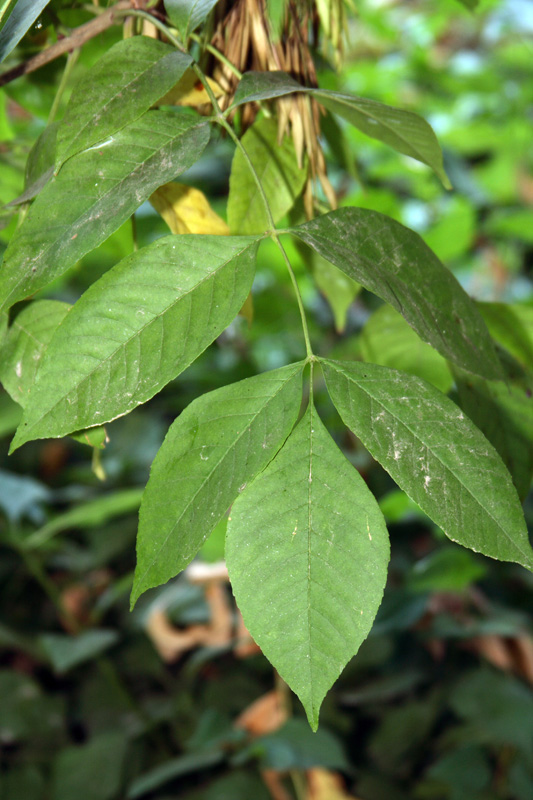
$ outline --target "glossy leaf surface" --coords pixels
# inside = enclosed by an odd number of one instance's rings
[[[144,36],[135,36],[119,42],[109,49],[93,67],[85,73],[74,89],[58,131],[56,169],[70,157],[109,137],[137,119],[177,83],[192,62],[189,56],[158,40]]]
[[[256,122],[244,135],[242,142],[252,161],[262,184],[271,209],[275,224],[290,210],[303,187],[307,176],[307,168],[301,169],[298,165],[294,144],[289,137],[284,137],[282,143],[278,144],[278,128],[276,120],[264,118]],[[228,221],[232,233],[245,234],[262,233],[270,227],[262,198],[248,165],[241,152],[238,148],[233,159],[230,181],[230,191],[228,201]]]
[[[328,390],[343,421],[361,440],[373,456],[390,474],[396,482],[444,531],[449,538],[475,551],[499,560],[516,562],[533,570],[533,556],[520,503],[510,476],[497,452],[480,431],[454,403],[425,381],[402,372],[377,365],[321,360]]]
[[[191,117],[163,111],[151,111],[112,137],[106,145],[88,150],[70,159],[57,176],[46,185],[33,204],[24,222],[14,235],[5,254],[0,277],[0,308],[9,306],[46,285],[107,238],[161,185],[173,179],[199,158],[209,139],[208,125]]]
[[[311,726],[316,730],[320,706],[326,693],[367,635],[382,598],[389,556],[388,534],[378,505],[361,477],[343,456],[328,434],[313,408],[310,407],[277,456],[236,501],[232,509],[226,539],[226,557],[234,593],[248,629],[267,657],[303,703]]]
[[[41,13],[51,0],[17,0],[12,11],[0,32],[0,63],[4,60],[9,53],[13,50]]]
[[[332,91],[303,87],[284,72],[249,72],[244,75],[238,87],[234,102],[235,106],[254,101],[266,100],[298,92],[304,92],[311,95],[328,110],[341,116],[368,136],[381,141],[401,153],[412,157],[431,167],[446,187],[451,186],[444,170],[441,150],[433,129],[425,120],[412,112],[386,105],[369,99]]]
[[[109,421],[128,412],[151,397],[195,360],[232,320],[241,307],[251,287],[255,266],[256,241],[253,237],[167,236],[131,255],[106,273],[80,298],[54,336],[48,348],[13,445],[17,447],[29,439],[61,436],[72,431]]]
[[[141,506],[137,550],[137,569],[132,595],[132,604],[143,591],[167,581],[187,566],[208,536],[241,491],[269,462],[286,439],[297,419],[301,401],[303,364],[299,363],[238,382],[202,396],[191,403],[172,425],[154,462]]]
[[[417,234],[394,220],[380,213],[360,208],[341,208],[291,229],[291,232],[348,275],[379,296],[399,311],[416,332],[443,355],[465,369],[488,378],[502,378],[502,370],[487,329],[476,307],[450,271],[445,267]]]

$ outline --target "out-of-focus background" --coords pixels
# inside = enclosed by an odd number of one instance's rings
[[[318,734],[311,733],[300,707],[243,630],[223,569],[224,524],[217,527],[190,571],[143,597],[132,614],[127,608],[135,560],[136,514],[151,463],[171,421],[199,394],[303,357],[303,345],[298,313],[288,277],[274,247],[262,244],[253,292],[253,322],[241,317],[179,378],[146,405],[107,426],[109,443],[98,453],[71,439],[35,442],[6,457],[21,409],[0,389],[0,796],[6,800],[171,800],[349,800],[530,800],[533,796],[533,699],[532,576],[519,566],[494,562],[450,543],[401,491],[342,426],[323,390],[317,395],[320,413],[345,453],[377,495],[391,532],[392,554],[388,586],[374,629],[325,700]],[[354,0],[347,9],[348,36],[339,70],[328,63],[328,48],[315,55],[320,84],[416,111],[431,122],[442,145],[453,191],[446,191],[427,168],[329,118],[324,120],[323,137],[329,176],[341,203],[381,211],[419,232],[481,306],[492,331],[523,367],[533,370],[533,3],[523,0],[451,0]],[[340,284],[325,264],[289,245],[318,352],[336,357],[366,359],[412,371],[457,396],[448,366],[375,297]],[[0,91],[0,203],[6,204],[22,192],[27,154],[46,124],[66,61],[60,59]],[[132,226],[129,222],[41,295],[71,302],[97,277],[133,249]],[[202,190],[224,218],[233,146],[219,138],[182,180]],[[91,17],[77,2],[54,0],[4,66],[9,67],[53,42],[58,29],[76,27]],[[529,389],[510,401],[517,450],[532,469],[533,416]],[[73,82],[123,34],[118,25],[84,46],[57,111],[61,116]],[[153,207],[146,203],[135,215],[137,243],[141,246],[169,231]],[[0,210],[0,254],[18,222],[11,207]],[[532,494],[525,502],[527,520],[533,522]]]

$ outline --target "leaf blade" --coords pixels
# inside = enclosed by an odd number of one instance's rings
[[[59,126],[56,157],[56,171],[68,158],[105,139],[136,120],[176,84],[193,61],[189,56],[158,40],[145,36],[136,36],[115,43],[81,79],[74,88],[63,118]]]
[[[443,530],[450,539],[492,558],[519,563],[533,570],[533,557],[520,504],[510,476],[494,448],[454,403],[429,384],[413,376],[381,366],[351,362],[336,362],[325,359],[321,361],[329,393],[344,422],[360,439],[377,461],[386,469],[396,482]]]
[[[251,480],[265,467],[281,446],[297,419],[301,400],[302,362],[232,384],[198,398],[173,423],[153,464],[150,477],[142,500],[137,547],[137,565],[132,594],[132,604],[147,589],[165,582],[190,563],[214,526],[219,522],[244,485]]]
[[[177,28],[183,41],[186,42],[188,35],[194,31],[207,17],[218,1],[219,0],[165,0],[165,9],[171,21]]]
[[[485,323],[476,307],[450,271],[445,267],[417,234],[387,216],[371,210],[359,208],[341,208],[291,229],[290,232],[340,269],[347,275],[379,296],[399,311],[419,336],[445,356],[467,370],[491,379],[501,379],[503,374]]]
[[[303,188],[307,174],[307,169],[298,167],[296,152],[291,139],[285,136],[281,145],[277,144],[278,127],[275,119],[264,119],[257,121],[245,134],[242,141],[261,179],[275,223],[279,221],[290,209]],[[242,152],[238,148],[234,155],[230,178],[230,191],[228,201],[228,221],[231,233],[246,234],[262,233],[269,228],[269,222],[261,195]]]
[[[315,88],[303,87],[285,73],[273,71],[274,72],[249,72],[245,74],[239,84],[234,100],[233,107],[250,102],[272,99],[297,92],[305,92],[312,96],[330,111],[341,116],[364,133],[392,147],[399,152],[412,157],[432,168],[447,189],[452,187],[444,170],[441,150],[434,132],[430,125],[421,117],[411,112],[357,96]]]
[[[191,363],[222,331],[238,312],[250,289],[254,274],[257,239],[253,237],[166,236],[128,257],[106,273],[80,298],[55,334],[46,352],[24,416],[12,446],[17,447],[32,438],[58,437],[79,429],[91,427],[125,414],[150,398]]]
[[[13,50],[41,13],[51,0],[18,0],[18,1],[0,32],[0,63],[4,60],[9,53]]]
[[[200,157],[209,139],[207,123],[186,117],[181,118],[171,112],[149,111],[140,119],[118,132],[109,145],[73,156],[56,177],[43,188],[31,208],[24,222],[14,235],[5,253],[0,280],[0,311],[46,285],[113,233],[160,185],[173,179]]]
[[[388,535],[379,507],[361,477],[347,462],[329,436],[314,410],[310,407],[278,455],[237,500],[233,506],[227,532],[226,557],[234,593],[248,628],[266,655],[303,703],[311,725],[316,730],[320,705],[328,689],[369,632],[383,594],[389,553]]]

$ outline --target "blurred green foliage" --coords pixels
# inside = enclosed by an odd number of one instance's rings
[[[532,576],[516,565],[497,563],[449,544],[342,427],[324,392],[317,399],[322,417],[377,496],[391,529],[392,555],[389,584],[372,633],[326,700],[320,732],[312,735],[298,706],[281,729],[252,739],[233,723],[242,711],[275,685],[272,669],[260,653],[241,661],[227,648],[200,648],[174,664],[164,664],[145,633],[151,611],[163,607],[178,627],[205,623],[208,612],[203,592],[181,577],[148,595],[130,616],[128,599],[135,560],[136,509],[154,457],[169,423],[200,393],[303,357],[298,311],[278,251],[267,241],[261,248],[253,293],[254,323],[238,318],[195,364],[145,406],[107,426],[109,441],[101,456],[104,482],[92,471],[90,449],[72,440],[32,442],[7,460],[7,450],[21,413],[5,392],[0,393],[0,432],[3,457],[0,485],[0,796],[8,800],[112,800],[118,798],[229,800],[270,797],[261,775],[264,769],[287,771],[286,790],[303,800],[301,772],[317,765],[343,774],[352,796],[367,800],[529,800],[533,795],[533,656],[531,606]],[[319,54],[319,84],[417,111],[432,123],[444,148],[446,169],[455,189],[446,193],[428,168],[325,118],[324,140],[331,177],[342,203],[378,210],[417,230],[475,298],[488,303],[485,316],[493,334],[523,370],[533,367],[533,151],[531,147],[533,10],[528,0],[482,0],[473,11],[453,0],[382,3],[360,0],[349,14],[349,37],[339,73]],[[293,244],[291,249],[318,352],[333,357],[370,359],[421,375],[446,392],[456,381],[445,362],[399,323],[396,314],[362,291],[346,309],[330,306],[311,278],[318,268]],[[23,191],[26,160],[36,138],[45,126],[65,63],[60,60],[6,86],[0,94],[0,253],[18,223],[11,202]],[[87,286],[133,248],[133,229],[129,222],[40,295],[72,303]],[[54,0],[6,62],[6,68],[28,57],[59,33],[88,21],[90,14],[70,1]],[[232,146],[219,138],[184,179],[207,193],[216,212],[224,215]],[[122,34],[118,26],[84,45],[59,106],[62,114],[73,82]],[[167,231],[162,220],[147,203],[135,214],[137,243],[143,246]],[[222,556],[223,525],[201,552],[208,562]],[[531,423],[519,430],[519,438],[531,460]],[[529,378],[522,375],[522,402],[531,397]],[[531,493],[525,505],[528,522],[533,523]]]

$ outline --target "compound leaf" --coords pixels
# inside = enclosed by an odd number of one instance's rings
[[[304,92],[309,94],[330,111],[342,117],[365,134],[386,144],[401,153],[409,156],[431,167],[446,187],[451,188],[443,166],[442,154],[438,141],[432,128],[425,120],[416,114],[368,99],[347,94],[316,88],[303,87],[285,72],[250,72],[245,74],[239,84],[235,97],[234,107],[248,102],[265,100],[283,96],[297,92]]]
[[[74,88],[58,131],[56,161],[56,171],[68,158],[105,139],[137,119],[176,84],[193,61],[189,56],[158,40],[144,36],[135,36],[116,43],[103,56],[81,79]]]
[[[303,187],[307,177],[307,168],[299,168],[293,140],[285,136],[280,146],[277,141],[278,129],[276,120],[264,118],[256,122],[244,135],[242,142],[250,157],[259,176],[269,203],[275,224],[290,210]],[[230,178],[230,189],[228,201],[228,221],[232,233],[245,234],[263,233],[270,226],[261,195],[247,163],[239,149],[234,154]]]
[[[191,403],[172,425],[152,466],[151,473],[142,501],[137,546],[137,567],[132,596],[133,604],[143,591],[167,581],[187,566],[239,493],[269,462],[286,439],[297,419],[301,401],[303,363],[298,363],[227,386],[202,396]]]
[[[389,549],[387,530],[377,503],[361,477],[339,452],[311,405],[278,455],[238,498],[233,506],[227,532],[226,559],[235,596],[249,631],[280,674],[302,701],[311,725],[316,730],[320,706],[327,691],[368,634],[381,600],[386,578]]]
[[[63,273],[79,259],[106,239],[161,185],[173,179],[196,161],[204,150],[209,138],[208,124],[188,115],[181,115],[167,111],[149,111],[140,119],[127,126],[98,147],[94,147],[70,158],[58,175],[44,187],[31,207],[24,222],[14,235],[5,253],[0,280],[0,310],[38,290]]]
[[[253,281],[257,241],[254,237],[166,236],[124,259],[89,288],[72,309],[53,337],[44,357],[22,421],[13,442],[14,449],[30,439],[62,436],[72,431],[109,421],[128,412],[151,397],[195,360],[232,320],[242,306]]]
[[[361,440],[373,456],[390,474],[396,482],[443,530],[449,538],[475,551],[499,560],[516,562],[533,570],[533,556],[520,503],[509,474],[497,452],[480,431],[453,402],[425,381],[402,372],[373,364],[321,360],[328,391],[343,421]]]
[[[491,379],[503,378],[502,369],[486,326],[476,306],[451,273],[416,233],[381,213],[361,208],[341,208],[291,229],[292,233],[349,276],[379,296],[399,311],[416,332],[443,355],[465,369]]]

